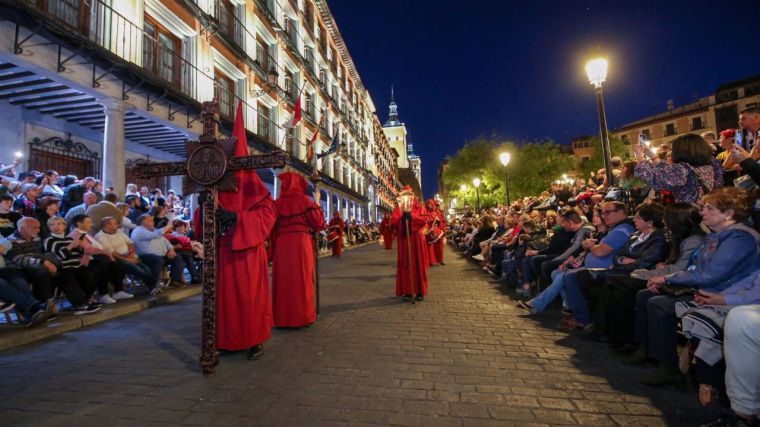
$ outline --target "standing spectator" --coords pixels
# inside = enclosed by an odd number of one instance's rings
[[[672,163],[664,162],[656,156],[648,161],[645,156],[645,148],[638,144],[634,145],[634,155],[638,163],[635,167],[635,176],[640,178],[656,191],[666,190],[672,192],[676,202],[696,203],[708,192],[723,185],[723,167],[712,156],[712,151],[709,145],[699,135],[687,134],[673,140],[671,144],[671,155]]]
[[[54,170],[49,170],[45,172],[40,184],[43,185],[41,192],[42,195],[53,196],[59,199],[63,198],[64,191],[57,185],[59,178],[59,174]]]
[[[145,207],[143,208],[146,213],[152,205],[152,199],[149,190],[150,189],[146,186],[142,186],[140,189],[141,206]]]
[[[138,202],[137,207],[142,213],[146,213],[150,207],[149,203],[143,200],[136,184],[131,183],[127,184],[125,196],[125,202],[131,205],[129,201],[131,196],[137,198]],[[132,221],[135,222],[136,220],[136,216]]]
[[[114,217],[118,223],[122,223],[123,213],[116,205],[118,199],[117,194],[111,193],[105,195],[104,199],[96,204],[89,206],[86,211],[86,215],[92,219],[93,227],[91,234],[93,235],[100,231],[100,225],[104,217]]]
[[[129,217],[130,212],[130,208],[128,204],[119,202],[116,206],[122,214],[122,220],[120,224],[121,228],[127,236],[132,233],[131,232],[136,226]]]
[[[18,220],[22,218],[21,214],[12,210],[13,198],[9,195],[5,194],[0,196],[0,234],[3,237],[7,237],[16,231],[16,224]]]
[[[78,215],[86,214],[87,209],[91,206],[97,203],[97,197],[93,192],[89,191],[83,195],[83,202],[80,204],[69,209],[65,214],[65,218],[70,227],[71,226],[73,218]]]
[[[68,212],[68,210],[84,202],[84,194],[90,191],[92,191],[95,186],[96,182],[95,178],[91,177],[86,177],[79,182],[80,183],[70,185],[65,188],[62,203],[61,210],[64,214]],[[97,200],[97,196],[94,194]]]
[[[186,285],[184,277],[184,270],[185,266],[182,257],[178,256],[170,242],[163,236],[167,233],[169,233],[173,230],[171,224],[160,229],[156,229],[152,216],[148,214],[143,214],[138,220],[138,226],[133,230],[131,238],[134,242],[136,252],[140,259],[148,265],[155,276],[160,277],[163,268],[168,265],[171,266],[171,286],[177,287]]]
[[[35,184],[30,184],[29,183],[21,185],[21,196],[13,203],[14,210],[23,216],[34,217],[37,207],[37,199],[40,193],[39,187]]]
[[[125,272],[138,278],[149,290],[154,291],[156,287],[159,277],[153,273],[148,265],[139,259],[135,251],[134,243],[119,227],[119,225],[113,217],[105,217],[101,223],[101,230],[95,235],[95,239],[102,245],[104,249],[120,263]],[[114,299],[118,299],[115,294]]]

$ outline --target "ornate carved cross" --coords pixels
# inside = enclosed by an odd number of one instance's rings
[[[202,193],[201,212],[203,232],[203,243],[205,251],[202,273],[203,298],[202,319],[202,350],[200,358],[200,364],[204,374],[212,374],[219,360],[219,355],[216,349],[216,324],[217,230],[215,214],[218,203],[218,191],[236,191],[237,187],[234,171],[238,170],[264,168],[283,168],[289,161],[289,154],[280,150],[264,155],[253,155],[241,157],[231,157],[234,153],[237,138],[233,136],[229,138],[218,138],[218,104],[215,100],[203,103],[201,115],[203,123],[203,133],[198,141],[186,141],[187,161],[141,164],[135,167],[136,174],[144,178],[159,176],[186,175],[183,184],[183,194]]]

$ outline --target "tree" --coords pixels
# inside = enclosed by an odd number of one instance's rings
[[[557,144],[549,140],[538,141],[520,144],[508,141],[499,141],[495,139],[479,139],[468,143],[453,156],[448,158],[448,167],[442,179],[452,197],[457,197],[460,201],[459,205],[468,204],[475,207],[476,201],[476,192],[472,184],[473,179],[477,177],[481,179],[480,193],[481,207],[488,207],[506,203],[505,167],[499,162],[499,154],[505,151],[511,153],[511,160],[509,165],[510,191],[513,200],[523,197],[535,195],[549,187],[552,181],[573,169],[574,163],[572,157],[562,152]],[[461,188],[462,184],[466,185],[465,189]]]
[[[603,150],[602,149],[600,136],[592,139],[591,144],[593,151],[590,159],[580,162],[577,168],[581,177],[588,178],[590,172],[596,172],[600,169],[604,168]],[[631,159],[630,146],[617,137],[609,134],[609,138],[611,153],[611,157],[620,156],[624,162]]]

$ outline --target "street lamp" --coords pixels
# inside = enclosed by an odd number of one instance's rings
[[[473,181],[473,185],[474,185],[476,189],[477,201],[476,208],[479,213],[480,210],[480,206],[479,191],[479,187],[481,183],[481,180],[478,178],[474,178]]]
[[[602,89],[602,85],[606,78],[608,66],[607,60],[603,58],[597,58],[586,63],[586,71],[590,82],[595,88],[598,111],[600,125],[601,141],[602,145],[605,169],[608,186],[613,185],[613,176],[611,162],[611,156],[603,97]]]
[[[511,159],[511,155],[507,152],[502,152],[499,157],[502,164],[505,168],[506,184],[506,188],[507,208],[511,203],[510,190],[508,170],[508,165]]]

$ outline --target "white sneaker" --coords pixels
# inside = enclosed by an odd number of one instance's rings
[[[123,290],[113,294],[112,297],[115,300],[122,300],[129,299],[134,297],[134,295],[126,292]]]
[[[472,259],[480,261],[484,261],[484,259],[483,255],[479,254],[478,254],[474,256],[473,255]]]
[[[113,304],[117,302],[116,299],[113,298],[107,294],[102,296],[101,296],[99,300],[98,301],[99,303],[104,305]]]

